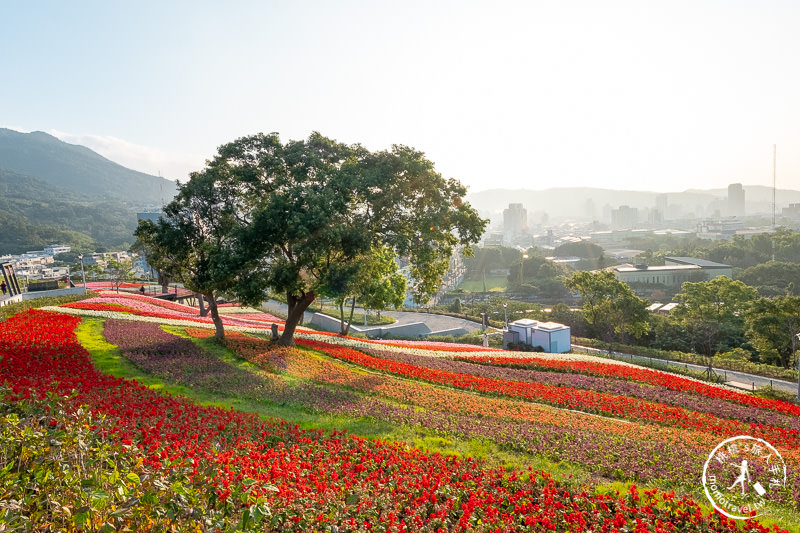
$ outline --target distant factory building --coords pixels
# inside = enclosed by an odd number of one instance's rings
[[[686,257],[666,257],[664,266],[649,266],[645,264],[634,265],[630,264],[616,265],[613,269],[616,279],[628,284],[661,285],[668,287],[678,287],[685,282],[692,282],[707,281],[719,276],[725,276],[732,277],[732,266],[701,259]]]

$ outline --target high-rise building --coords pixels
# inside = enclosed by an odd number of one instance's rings
[[[611,210],[611,218],[612,228],[617,229],[628,229],[635,228],[638,223],[638,209],[630,207],[626,205],[623,205],[616,209]]]
[[[509,207],[503,211],[503,232],[506,239],[511,240],[528,232],[527,215],[527,211],[521,203],[509,204]]]
[[[737,183],[728,185],[728,216],[735,216],[740,217],[745,215],[745,193],[741,183]]]
[[[659,223],[663,223],[667,218],[668,196],[665,194],[661,194],[656,196],[656,213],[653,218]]]

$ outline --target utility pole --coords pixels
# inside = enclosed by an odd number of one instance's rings
[[[83,258],[83,254],[80,254],[79,257],[81,264],[82,284],[83,282],[84,289],[86,289],[86,280],[85,275]]]
[[[796,403],[800,404],[800,355],[799,355],[795,352],[797,356],[798,379],[798,387],[797,394]],[[800,341],[800,333],[799,333],[795,335]]]
[[[773,146],[773,184],[772,207],[773,214],[772,221],[772,227],[775,228],[776,222],[776,143]],[[772,259],[774,260],[774,251]]]

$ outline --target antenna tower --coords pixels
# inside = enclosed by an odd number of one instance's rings
[[[772,206],[773,210],[772,225],[774,229],[776,222],[776,143],[773,146],[773,189]]]

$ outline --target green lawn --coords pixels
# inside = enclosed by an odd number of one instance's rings
[[[507,276],[496,276],[494,277],[486,277],[486,290],[492,292],[505,292],[508,284]],[[478,280],[476,281],[464,281],[457,287],[467,292],[483,292],[484,288],[483,280]]]

